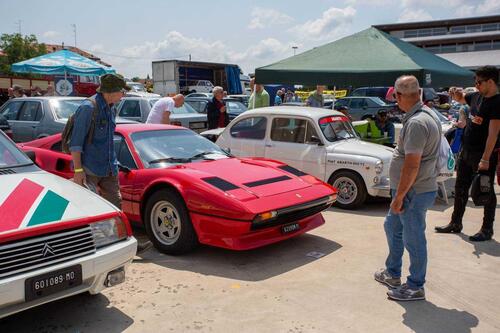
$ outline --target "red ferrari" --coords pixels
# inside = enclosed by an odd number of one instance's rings
[[[158,250],[170,254],[180,254],[190,251],[199,243],[237,250],[247,250],[280,241],[309,231],[325,223],[321,212],[330,207],[336,198],[336,190],[326,183],[278,161],[254,158],[235,158],[210,141],[183,127],[162,125],[128,124],[117,126],[114,141],[120,171],[119,176],[124,212],[131,221],[144,224],[147,234]],[[25,151],[34,152],[37,165],[47,171],[69,179],[73,177],[71,156],[61,152],[61,134],[18,145]]]

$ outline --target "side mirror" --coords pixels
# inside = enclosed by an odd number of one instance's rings
[[[308,143],[313,144],[315,144],[319,146],[324,146],[324,145],[321,140],[321,139],[316,136],[312,135]]]
[[[33,151],[29,150],[24,152],[27,157],[34,163],[36,164],[36,153]]]
[[[125,166],[120,163],[118,163],[118,169],[120,172],[129,173],[131,172],[131,169],[129,167]]]

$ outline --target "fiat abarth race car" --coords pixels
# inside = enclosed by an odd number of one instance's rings
[[[36,306],[62,298],[85,292],[96,294],[105,288],[121,283],[125,278],[125,268],[132,260],[136,252],[137,242],[132,235],[130,226],[125,215],[114,206],[90,191],[71,182],[40,169],[24,154],[15,145],[6,135],[0,132],[0,318]]]
[[[120,170],[119,178],[123,209],[130,221],[143,224],[149,237],[157,249],[167,254],[180,254],[190,251],[199,243],[235,250],[249,250],[296,236],[316,228],[325,222],[320,212],[330,207],[336,199],[336,190],[320,180],[283,163],[271,160],[249,158],[245,159],[235,158],[210,141],[190,130],[179,126],[144,124],[132,124],[116,126],[114,142]],[[68,178],[72,178],[71,156],[61,152],[61,135],[55,135],[20,145],[23,150],[32,150],[36,155],[37,164],[49,172]]]

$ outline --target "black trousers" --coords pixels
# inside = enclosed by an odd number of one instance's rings
[[[455,192],[454,209],[451,220],[451,223],[458,224],[462,224],[462,219],[468,202],[469,194],[473,179],[482,156],[483,152],[482,150],[474,150],[463,147],[459,154],[457,165],[457,174],[455,188]],[[484,206],[483,224],[482,229],[492,231],[495,217],[495,213],[497,202],[496,194],[493,190],[488,204]],[[488,174],[490,177],[490,182],[492,187],[495,176],[498,159],[497,153],[493,152],[490,160]]]

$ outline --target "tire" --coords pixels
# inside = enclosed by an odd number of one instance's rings
[[[177,255],[186,253],[192,251],[198,244],[198,239],[195,231],[192,225],[188,211],[183,199],[175,191],[164,189],[154,193],[147,201],[144,219],[144,224],[148,237],[159,251],[166,254]]]
[[[332,176],[328,183],[338,189],[337,199],[335,206],[342,209],[351,210],[357,209],[360,206],[367,200],[367,191],[363,179],[357,174],[351,171],[340,171]]]

